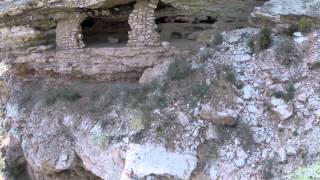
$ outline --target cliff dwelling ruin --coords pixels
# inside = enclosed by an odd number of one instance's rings
[[[112,45],[116,46],[122,44],[131,47],[142,47],[144,46],[149,47],[160,46],[160,36],[157,31],[157,26],[155,23],[155,10],[159,2],[158,0],[146,1],[148,0],[141,0],[135,4],[131,4],[124,6],[115,7],[110,10],[95,10],[91,12],[75,12],[69,13],[60,19],[57,20],[56,43],[58,49],[81,49],[88,45],[98,46],[102,46],[106,47]]]
[[[284,179],[292,173],[299,172],[305,166],[313,172],[320,167],[320,29],[320,0],[268,0],[1,0],[0,8],[0,179],[29,180],[168,180],[187,179],[193,180],[240,179]]]
[[[101,6],[97,8],[70,8],[64,10],[60,8],[51,8],[47,10],[37,10],[29,11],[18,19],[13,16],[6,17],[1,22],[3,40],[0,44],[0,49],[9,50],[14,54],[21,50],[34,52],[23,59],[15,58],[5,60],[10,64],[17,65],[17,71],[34,72],[49,74],[60,74],[68,76],[76,76],[97,77],[108,80],[127,79],[136,79],[140,77],[144,70],[175,56],[185,56],[212,39],[212,34],[219,30],[214,27],[218,20],[218,16],[204,15],[191,16],[171,5],[158,0],[139,0],[135,2],[128,2],[113,6]],[[45,63],[33,63],[38,60]]]
[[[163,16],[164,12],[177,10],[173,7],[162,3],[157,0],[151,1],[142,0],[135,3],[131,3],[114,7],[110,9],[99,9],[86,12],[76,12],[68,13],[57,19],[56,40],[56,45],[58,49],[80,49],[86,47],[123,47],[127,46],[132,47],[159,47],[161,41],[167,41],[179,46],[179,40],[182,43],[191,43],[191,41],[195,42],[197,37],[197,32],[205,30],[212,29],[212,24],[218,21],[216,17],[206,16],[201,19],[179,15],[170,17],[171,16]]]

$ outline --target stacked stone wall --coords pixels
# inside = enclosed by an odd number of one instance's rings
[[[83,15],[79,13],[70,13],[69,15],[64,18],[59,20],[57,24],[56,36],[56,40],[57,48],[60,49],[79,49],[85,47],[85,45],[83,41],[83,38],[81,26],[82,21],[85,19],[85,15]]]
[[[160,36],[158,32],[156,31],[157,27],[155,23],[155,9],[156,9],[159,2],[159,0],[138,0],[134,7],[134,11],[130,14],[129,19],[129,24],[131,28],[131,30],[129,33],[129,37],[128,46],[159,46],[160,44]]]

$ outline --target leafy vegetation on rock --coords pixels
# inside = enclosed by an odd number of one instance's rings
[[[192,70],[191,68],[191,64],[188,62],[184,60],[174,60],[170,65],[168,71],[168,77],[173,80],[177,80],[185,78],[188,74],[190,74]]]
[[[293,180],[307,180],[320,179],[320,162],[317,162],[309,166],[300,168],[298,169],[293,173],[289,175],[288,179]]]
[[[272,30],[268,28],[263,28],[258,36],[258,37],[257,41],[259,50],[263,50],[268,49],[271,45],[273,40],[272,35]]]
[[[294,24],[290,24],[289,26],[285,31],[285,33],[291,37],[292,37],[295,32],[299,31],[299,29],[298,25]]]
[[[247,41],[247,45],[250,49],[252,53],[256,53],[257,52],[262,51],[269,48],[271,45],[273,41],[272,32],[272,30],[268,28],[263,28],[260,32],[259,34],[252,38]]]
[[[56,90],[52,90],[48,91],[46,97],[45,101],[46,105],[52,105],[56,103],[58,99],[66,100],[67,101],[72,102],[76,101],[82,97],[77,91],[69,89],[60,89]]]
[[[272,95],[276,98],[282,99],[287,102],[293,99],[294,99],[295,95],[295,91],[296,91],[294,86],[295,85],[291,84],[286,88],[286,91],[278,90],[279,91],[274,91]]]
[[[305,17],[304,17],[300,19],[298,23],[298,27],[299,31],[304,32],[310,32],[312,30],[314,23],[312,19]]]
[[[276,51],[276,57],[277,59],[282,65],[289,66],[296,64],[301,61],[301,54],[292,40],[286,39],[288,40],[284,40],[277,46]]]

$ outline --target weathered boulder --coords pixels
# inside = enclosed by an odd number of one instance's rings
[[[287,103],[282,99],[274,98],[273,97],[271,101],[272,109],[275,113],[276,112],[281,120],[285,120],[289,118],[293,115],[294,111],[292,104],[288,103]]]
[[[237,124],[239,117],[238,113],[237,113],[232,110],[228,109],[222,111],[218,111],[214,109],[209,105],[202,105],[202,108],[200,112],[200,116],[205,119],[210,120],[214,123],[219,126],[234,126]]]
[[[0,49],[5,50],[20,48],[23,48],[35,46],[43,44],[50,41],[48,32],[43,32],[35,29],[31,27],[20,26],[16,26],[14,27],[9,27],[1,28],[0,31]]]
[[[171,62],[170,61],[166,61],[162,63],[157,65],[152,68],[149,68],[145,70],[139,80],[139,83],[144,84],[149,84],[155,81],[160,81],[165,79],[169,68],[169,66]]]
[[[178,153],[180,152],[169,152],[163,147],[149,144],[143,145],[131,144],[128,149],[126,158],[124,171],[121,178],[123,180],[129,179],[129,177],[136,177],[141,178],[145,177],[149,175],[169,175],[179,179],[189,179],[191,176],[191,174],[197,165],[197,158],[194,153],[189,152]]]

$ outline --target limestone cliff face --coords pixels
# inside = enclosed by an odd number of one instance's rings
[[[320,5],[320,1],[316,0],[310,0],[312,1],[304,0],[294,0],[290,1],[282,0],[270,0],[260,7],[257,7],[253,13],[251,15],[252,20],[257,24],[264,25],[272,23],[281,24],[289,23],[293,21],[298,21],[296,17],[307,16],[313,19],[315,20],[313,21],[319,22],[319,18],[320,14],[319,11]],[[315,24],[318,25],[318,23]]]
[[[41,180],[175,180],[180,179],[205,180],[228,179],[232,177],[240,179],[272,179],[273,177],[299,179],[299,174],[294,170],[306,164],[311,164],[319,158],[320,137],[320,84],[320,32],[317,28],[319,16],[319,0],[272,0],[268,1],[258,0],[57,0],[7,0],[0,3],[0,127],[1,151],[0,172],[4,179]],[[287,29],[293,25],[298,25],[297,29]],[[257,27],[246,27],[251,23]],[[260,27],[269,27],[261,31]]]

